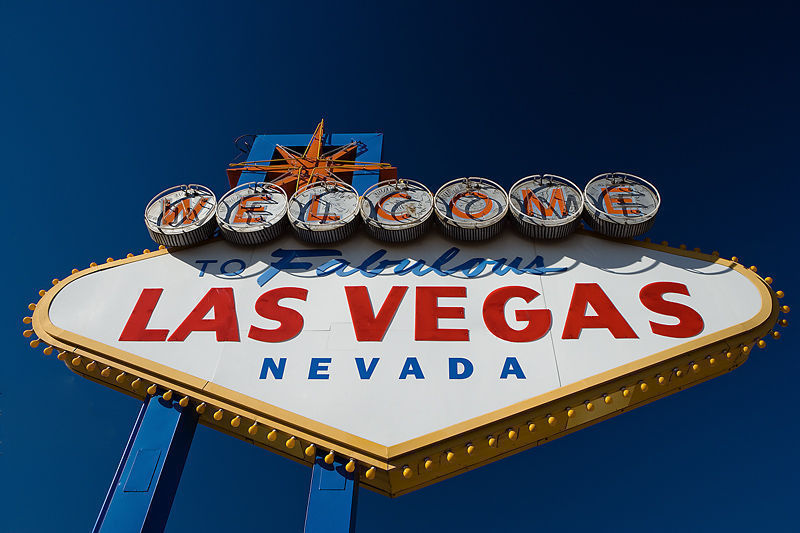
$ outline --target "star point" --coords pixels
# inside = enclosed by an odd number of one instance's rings
[[[390,177],[396,176],[396,168],[387,163],[355,161],[359,144],[354,141],[323,154],[324,142],[324,119],[321,119],[303,153],[298,153],[285,146],[276,145],[275,149],[281,158],[264,161],[250,161],[231,164],[229,170],[242,171],[267,172],[265,180],[283,188],[289,195],[311,183],[322,181],[346,181],[352,181],[352,172],[375,170]]]

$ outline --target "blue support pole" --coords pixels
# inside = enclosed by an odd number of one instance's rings
[[[128,532],[161,532],[165,527],[197,424],[198,416],[191,407],[182,408],[175,402],[167,401],[160,397],[148,397],[143,404],[96,522],[93,529],[93,533]]]
[[[358,477],[353,473],[348,473],[345,469],[345,465],[336,460],[333,464],[326,464],[322,457],[317,457],[313,469],[304,530],[305,533],[354,533],[357,502],[358,484]]]

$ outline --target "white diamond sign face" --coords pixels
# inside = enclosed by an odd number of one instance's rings
[[[41,339],[69,353],[63,357],[71,369],[133,394],[170,390],[203,412],[201,422],[302,461],[310,445],[358,459],[363,483],[383,493],[401,494],[558,435],[734,368],[746,359],[750,347],[773,326],[778,308],[770,288],[755,274],[728,260],[649,244],[613,241],[582,231],[560,242],[534,242],[509,231],[483,243],[456,243],[432,233],[415,242],[397,247],[358,235],[340,244],[312,245],[288,236],[248,250],[220,240],[186,249],[155,252],[82,271],[61,282],[43,298],[34,315],[34,326]]]

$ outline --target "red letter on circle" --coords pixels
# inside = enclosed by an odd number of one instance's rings
[[[331,221],[337,221],[341,218],[335,214],[329,214],[330,205],[325,213],[319,213],[319,196],[314,195],[311,201],[306,220],[309,221],[320,221],[324,223]]]
[[[457,216],[464,219],[477,219],[489,213],[492,207],[492,201],[488,196],[483,193],[475,191],[461,192],[454,196],[449,205],[452,213]],[[465,196],[473,196],[480,200],[483,200],[485,204],[483,209],[477,213],[466,213],[456,206],[456,201]],[[479,200],[473,200],[473,203]]]
[[[250,223],[254,218],[253,213],[262,213],[266,211],[263,203],[269,201],[269,198],[265,196],[252,196],[241,199],[232,223]],[[259,202],[263,204],[249,205],[254,203]]]
[[[534,290],[523,286],[511,286],[496,289],[487,296],[483,306],[483,319],[489,331],[499,338],[511,342],[528,342],[536,340],[544,336],[551,326],[551,311],[547,309],[540,309],[516,310],[515,315],[517,320],[527,322],[526,326],[519,330],[511,328],[505,320],[505,304],[512,298],[522,298],[528,304],[540,294]]]
[[[567,216],[567,207],[565,202],[562,188],[553,189],[549,205],[544,205],[532,190],[524,189],[521,191],[524,201],[524,210],[527,215],[533,215],[533,207],[536,206],[541,213],[543,218],[551,217],[554,213],[557,205],[560,205],[560,212],[562,217]]]
[[[641,212],[637,209],[632,209],[626,205],[633,203],[633,199],[628,196],[618,196],[612,197],[610,193],[615,192],[630,194],[630,187],[612,187],[602,189],[601,196],[603,197],[607,213],[621,215],[638,214]]]
[[[377,214],[380,217],[386,220],[393,220],[398,221],[410,218],[409,213],[404,213],[397,215],[389,213],[383,208],[384,203],[393,197],[397,197],[406,199],[410,199],[410,197],[407,193],[399,192],[393,192],[380,200],[376,208]]]

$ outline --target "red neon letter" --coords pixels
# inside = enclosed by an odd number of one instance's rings
[[[329,214],[327,210],[326,213],[322,214],[319,213],[319,196],[315,195],[312,199],[308,212],[306,220],[309,221],[322,221],[320,222],[336,221],[340,219],[339,215]]]
[[[376,316],[366,286],[346,286],[345,290],[355,334],[358,341],[381,341],[393,319],[400,304],[408,288],[407,286],[393,286]]]
[[[119,338],[120,341],[165,341],[169,332],[167,329],[146,329],[150,319],[163,291],[161,288],[144,288]]]
[[[439,329],[438,324],[438,318],[464,318],[465,314],[463,307],[438,307],[438,297],[466,297],[466,287],[416,287],[415,335],[415,340],[426,341],[469,341],[469,329]]]
[[[192,331],[215,331],[217,341],[240,341],[233,289],[229,288],[211,288],[170,337],[168,341],[184,341]],[[206,315],[213,309],[214,318],[206,319]]]
[[[477,219],[487,214],[491,211],[493,203],[489,197],[483,193],[476,191],[469,191],[456,194],[450,202],[449,206],[453,214],[464,219]],[[456,202],[462,197],[474,197],[476,199],[467,204],[467,211],[469,211],[474,203],[480,200],[484,201],[484,206],[482,210],[476,213],[466,212],[457,207]]]
[[[305,301],[308,293],[307,289],[295,287],[283,287],[267,291],[258,298],[255,304],[255,310],[261,317],[280,322],[280,326],[274,329],[266,329],[254,326],[250,327],[248,337],[263,342],[280,342],[292,339],[301,332],[304,324],[303,316],[293,309],[277,305],[282,298],[293,298]]]
[[[672,325],[661,324],[650,321],[650,326],[653,333],[661,336],[677,338],[686,338],[695,336],[704,330],[704,322],[702,318],[694,309],[682,304],[663,300],[663,294],[672,293],[689,296],[688,288],[684,284],[673,282],[656,282],[647,285],[641,289],[639,296],[642,303],[649,310],[662,315],[672,316],[678,318],[678,324]]]
[[[266,210],[263,204],[269,201],[269,198],[265,196],[252,196],[241,199],[232,223],[248,223],[258,220],[253,214],[256,213],[264,213]]]
[[[615,338],[639,338],[598,284],[594,283],[576,283],[565,322],[562,339],[576,339],[580,337],[582,329],[593,328],[607,328]],[[586,316],[586,309],[588,303],[595,311],[598,316]]]
[[[410,218],[409,213],[403,213],[396,215],[392,213],[388,213],[383,206],[385,202],[394,197],[397,197],[405,199],[410,199],[410,197],[407,193],[399,192],[393,192],[382,198],[377,204],[376,209],[378,216],[386,220],[394,220],[398,221]]]
[[[198,201],[194,207],[191,207],[191,198],[186,198],[178,202],[171,204],[165,199],[162,204],[162,220],[161,224],[165,225],[169,224],[174,226],[181,225],[186,225],[194,221],[194,220],[207,201],[207,198],[203,198]]]
[[[630,187],[612,187],[602,189],[601,196],[603,196],[606,209],[606,212],[610,214],[621,214],[625,215],[632,214],[638,214],[640,210],[630,208],[627,204],[633,203],[633,199],[628,196],[618,196],[612,197],[611,192],[618,192],[630,194]]]
[[[524,201],[524,209],[527,215],[533,215],[533,206],[535,205],[541,213],[543,218],[551,217],[554,214],[556,205],[560,205],[560,212],[562,217],[566,216],[567,212],[567,207],[564,199],[562,187],[553,190],[549,205],[545,206],[535,194],[533,191],[526,189],[521,190]]]
[[[551,325],[551,311],[547,309],[540,309],[516,310],[515,315],[517,320],[527,322],[526,326],[519,330],[511,328],[505,319],[505,304],[512,298],[519,297],[529,303],[540,294],[531,288],[520,286],[511,286],[496,289],[487,296],[483,306],[483,319],[489,331],[499,338],[511,342],[529,342],[540,338],[546,334]]]

